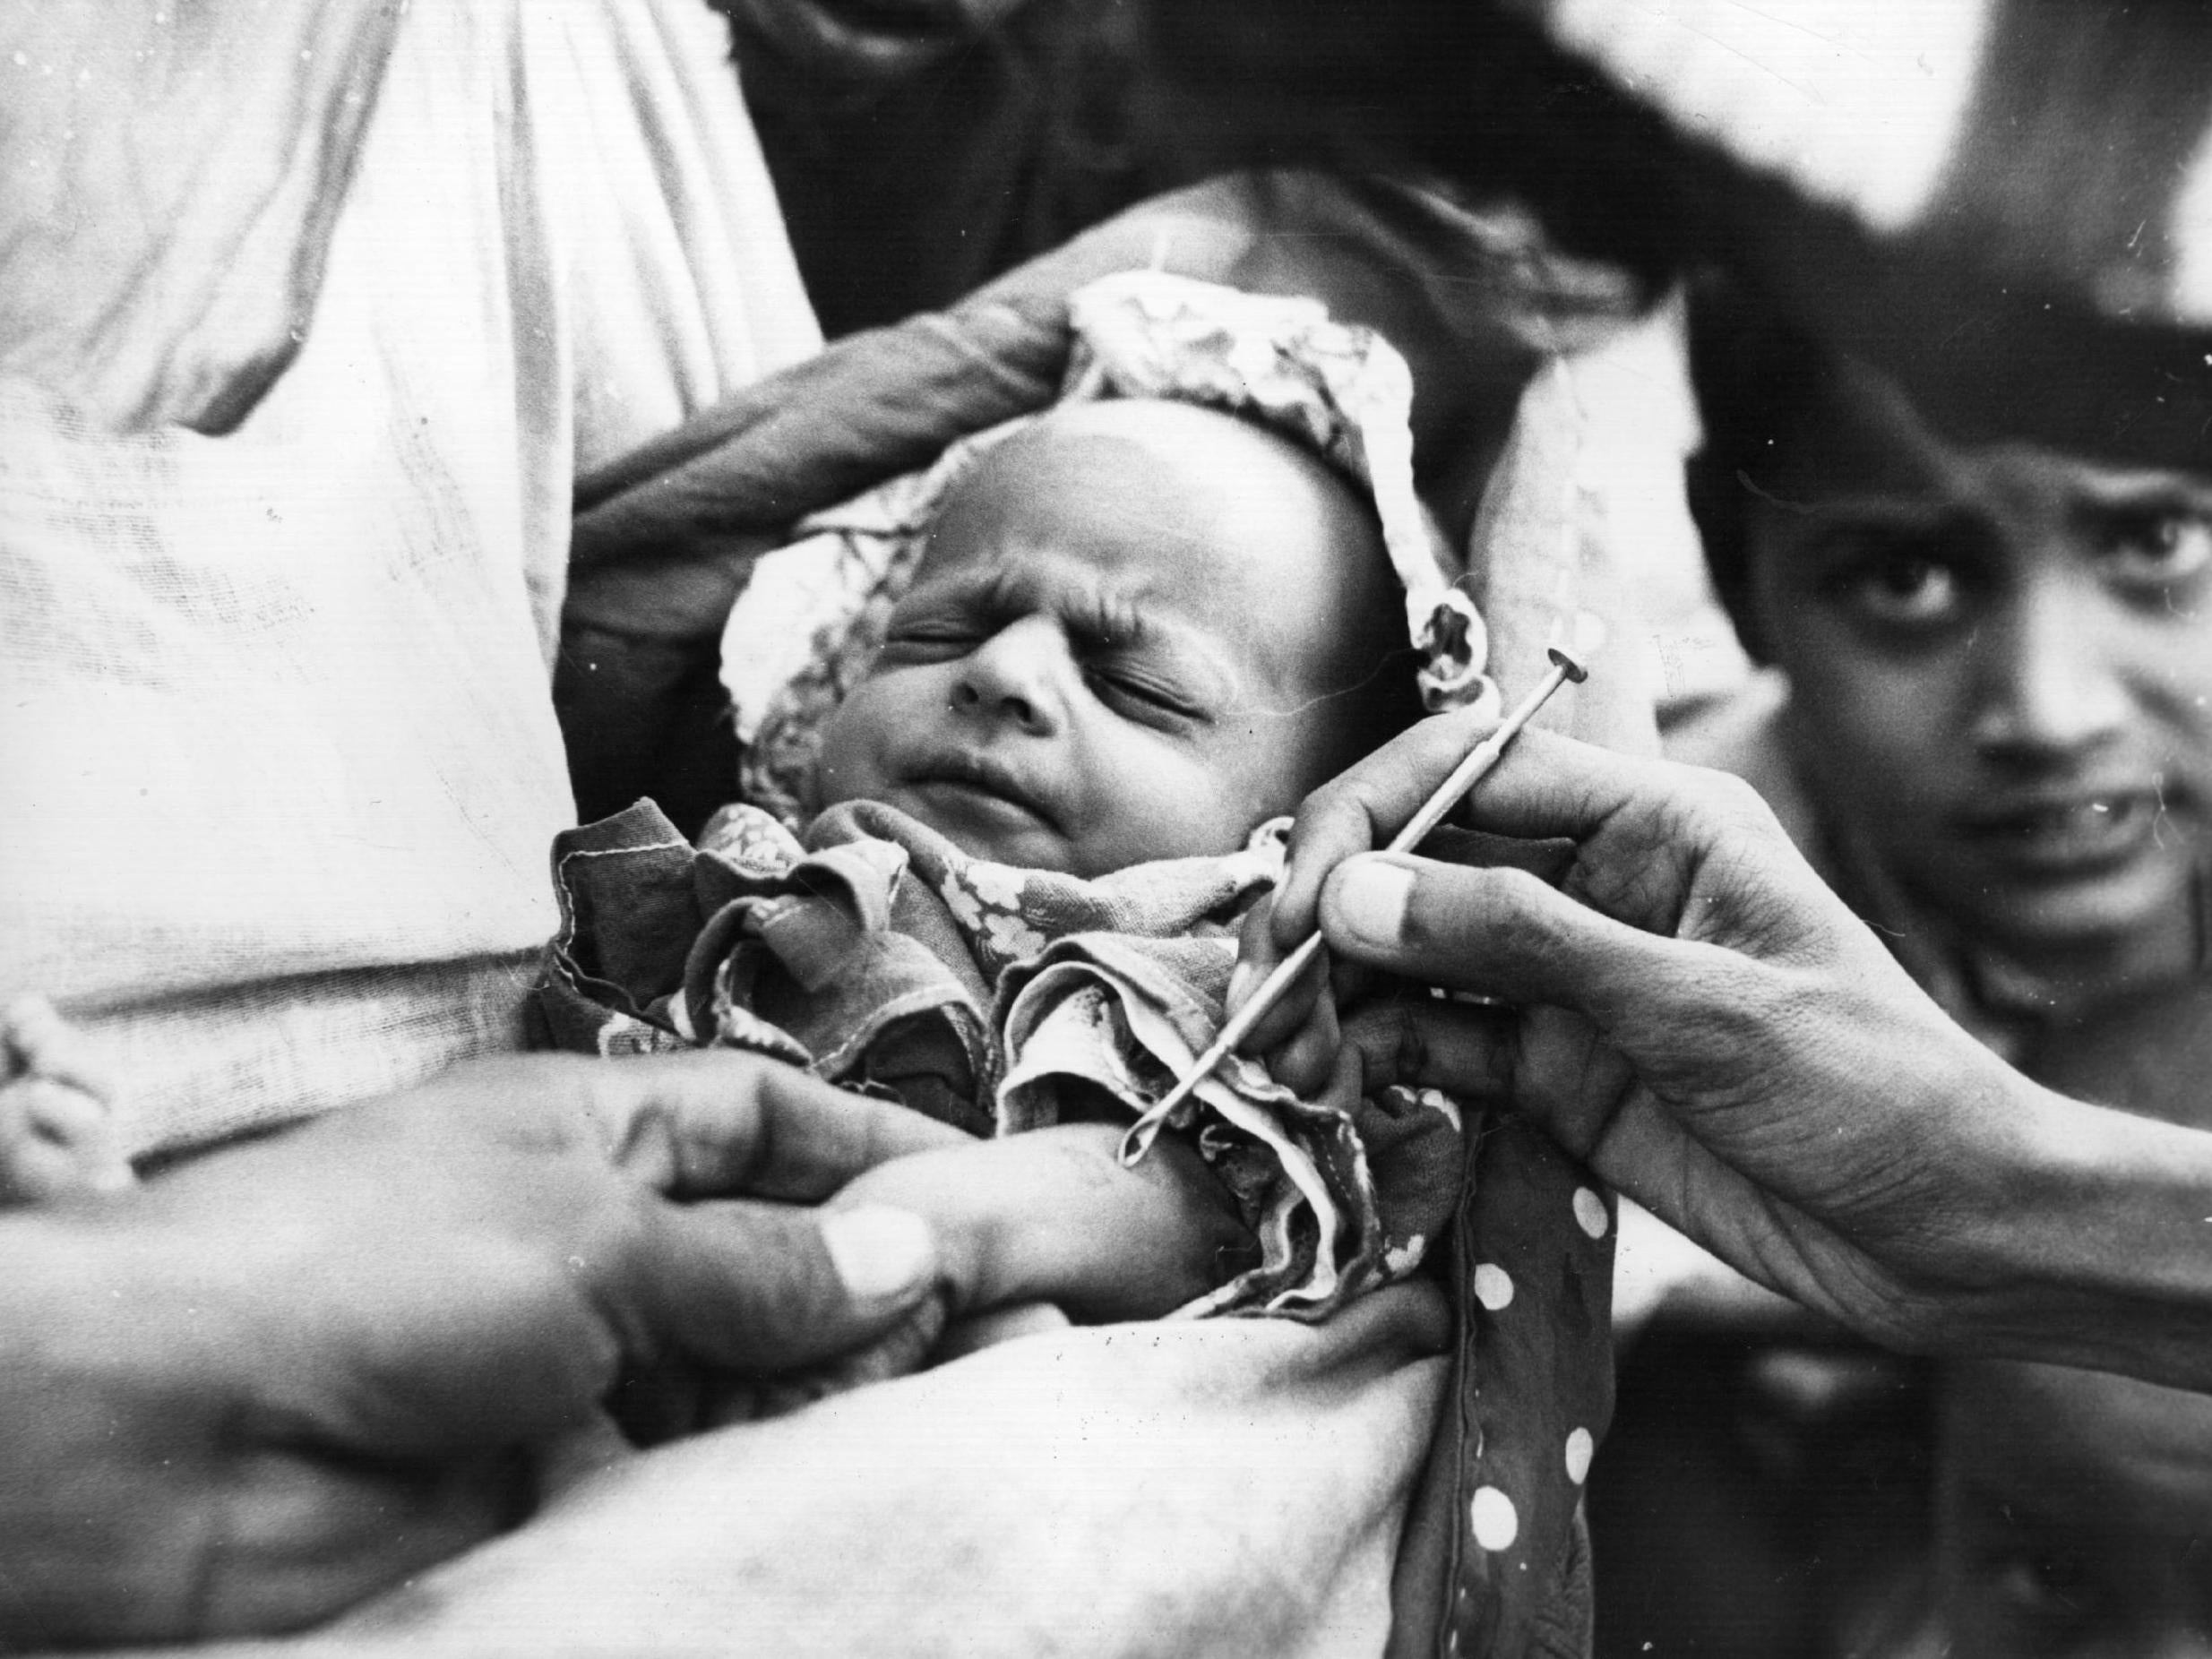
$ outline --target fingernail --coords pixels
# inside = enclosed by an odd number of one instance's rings
[[[1340,926],[1356,939],[1374,947],[1391,948],[1399,945],[1413,885],[1413,874],[1401,865],[1374,858],[1355,858],[1341,865],[1330,882],[1329,905]]]
[[[894,1208],[865,1206],[829,1213],[822,1222],[822,1235],[831,1261],[848,1294],[858,1303],[879,1303],[901,1300],[930,1279],[935,1269],[935,1251],[928,1227],[919,1216]]]
[[[1233,1015],[1250,996],[1260,977],[1258,969],[1240,958],[1234,966],[1226,988],[1225,1012]]]

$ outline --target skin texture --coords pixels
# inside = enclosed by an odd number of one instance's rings
[[[861,798],[899,806],[977,856],[1093,877],[1151,859],[1229,852],[1356,754],[1373,731],[1381,675],[1395,672],[1400,605],[1370,512],[1339,476],[1290,443],[1230,417],[1181,404],[1130,400],[1063,408],[985,456],[944,503],[912,589],[893,612],[882,656],[826,727],[820,769],[822,805]]]
[[[1025,1320],[1044,1302],[1084,1322],[1158,1318],[1204,1294],[1244,1264],[1252,1244],[1226,1191],[1188,1142],[1170,1136],[1134,1171],[1123,1168],[1115,1156],[1124,1125],[1077,1122],[899,1159],[859,1176],[834,1202],[889,1208],[929,1217],[945,1261],[943,1274],[956,1321],[973,1309],[1023,1308]]]
[[[981,1145],[905,1108],[854,1096],[751,1054],[706,1052],[624,1062],[532,1055],[459,1068],[431,1083],[204,1159],[108,1199],[67,1201],[0,1216],[0,1646],[172,1640],[289,1629],[314,1622],[507,1528],[529,1509],[538,1453],[600,1422],[600,1401],[684,1394],[719,1378],[767,1380],[869,1349],[932,1303],[970,1313],[1031,1296],[1125,1311],[1121,1266],[1156,1276],[1153,1301],[1201,1289],[1240,1231],[1219,1207],[1183,1206],[1171,1159],[1120,1198],[1103,1129]]]
[[[1493,1010],[1427,998],[1371,999],[1345,1014],[1344,1038],[1376,1079],[1444,1087],[1509,1105],[1539,1122],[1602,1176],[1748,1276],[1889,1346],[2093,1364],[2191,1387],[2212,1385],[2212,1287],[2203,1272],[2204,1191],[2212,1188],[2212,1135],[2064,1099],[2013,1071],[1946,1017],[1814,872],[1748,785],[1713,772],[1611,753],[1539,731],[1524,732],[1470,802],[1474,827],[1512,837],[1570,837],[1578,848],[1560,889],[1519,869],[1474,868],[1371,852],[1405,821],[1482,732],[1462,713],[1426,720],[1311,797],[1300,812],[1270,930],[1247,932],[1241,961],[1262,972],[1318,923],[1338,961],[1511,1001]],[[1263,1053],[1310,1015],[1295,997],[1254,1036]]]
[[[1749,521],[1751,623],[1760,644],[1793,683],[1791,745],[1831,821],[1846,826],[1915,899],[1948,918],[1966,940],[2083,994],[2105,997],[2188,970],[2198,957],[2191,891],[2212,829],[2212,476],[2116,469],[2016,444],[1967,446],[1928,427],[1890,383],[1845,364],[1829,395],[1794,432]]]
[[[2212,1398],[2093,1372],[2027,1365],[1961,1365],[1944,1378],[1937,1487],[1936,1571],[1945,1628],[1960,1659],[2203,1659],[2212,1644]]]
[[[942,1144],[950,1130],[750,1056],[698,1053],[624,1064],[541,1056],[458,1068],[433,1083],[198,1162],[118,1196],[43,1206],[0,1217],[0,1645],[168,1639],[296,1628],[512,1525],[531,1499],[530,1449],[590,1423],[617,1377],[629,1370],[777,1371],[871,1342],[932,1293],[941,1264],[921,1222],[876,1210],[836,1256],[811,1203],[884,1160]]]

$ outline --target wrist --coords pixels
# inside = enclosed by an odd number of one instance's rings
[[[57,1398],[110,1402],[115,1416],[128,1419],[136,1409],[129,1403],[163,1397],[197,1411],[210,1409],[226,1394],[224,1354],[238,1347],[238,1336],[222,1322],[222,1300],[193,1256],[159,1227],[146,1225],[136,1195],[60,1205],[0,1216],[0,1440],[6,1440],[22,1423],[55,1418],[50,1404]]]
[[[1917,1346],[1930,1352],[1975,1353],[2120,1370],[2199,1390],[2212,1388],[2212,1134],[2068,1098],[2027,1079],[1991,1058],[2001,1077],[1983,1084],[1973,1106],[1943,1285],[1930,1299]]]
[[[161,1337],[118,1307],[100,1230],[65,1210],[40,1210],[0,1216],[0,1560],[9,1566],[9,1595],[0,1597],[0,1649],[117,1638],[135,1633],[147,1608],[178,1605],[189,1582],[159,1533],[170,1491],[189,1474],[171,1467],[176,1402],[133,1397],[151,1375],[149,1359]]]
[[[9,1432],[0,1433],[0,1441],[14,1450],[18,1424],[37,1418],[37,1402],[73,1391],[103,1367],[102,1360],[127,1333],[127,1323],[116,1319],[109,1309],[114,1279],[103,1229],[86,1224],[73,1206],[18,1211],[0,1216],[0,1257],[8,1266],[0,1277],[0,1422]]]

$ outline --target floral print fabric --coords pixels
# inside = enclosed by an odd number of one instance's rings
[[[856,802],[822,815],[802,840],[757,808],[726,808],[693,847],[649,804],[559,838],[554,858],[564,916],[538,999],[550,1035],[560,1045],[609,1055],[710,1044],[753,1048],[984,1134],[1019,1132],[1109,1099],[1134,1119],[1218,1031],[1240,915],[1278,877],[1282,848],[1270,830],[1236,855],[1149,864],[1092,881],[974,860],[894,809]],[[1390,1655],[1579,1655],[1589,1644],[1588,1564],[1580,1490],[1610,1413],[1612,1202],[1571,1159],[1515,1119],[1436,1092],[1390,1088],[1367,1100],[1299,1101],[1253,1065],[1235,1062],[1176,1127],[1195,1138],[1262,1242],[1262,1263],[1182,1311],[1183,1317],[1265,1314],[1320,1320],[1368,1289],[1417,1272],[1446,1282],[1458,1311],[1450,1388],[1404,1525],[1393,1586]]]

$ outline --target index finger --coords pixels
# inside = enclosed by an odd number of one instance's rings
[[[675,1198],[747,1197],[790,1202],[820,1202],[867,1170],[896,1158],[968,1141],[966,1134],[899,1104],[851,1093],[776,1060],[734,1051],[698,1051],[601,1064],[592,1109],[611,1130],[614,1161],[647,1184]]]
[[[1299,811],[1292,831],[1288,865],[1275,901],[1271,928],[1278,946],[1293,946],[1316,927],[1321,890],[1329,874],[1345,859],[1382,846],[1408,821],[1496,722],[1468,709],[1423,720],[1308,797]],[[1499,763],[1467,798],[1467,822],[1493,832],[1528,838],[1566,837],[1580,842],[1597,831],[1611,816],[1653,788],[1655,762],[1622,755],[1539,729],[1525,729],[1510,744]]]

